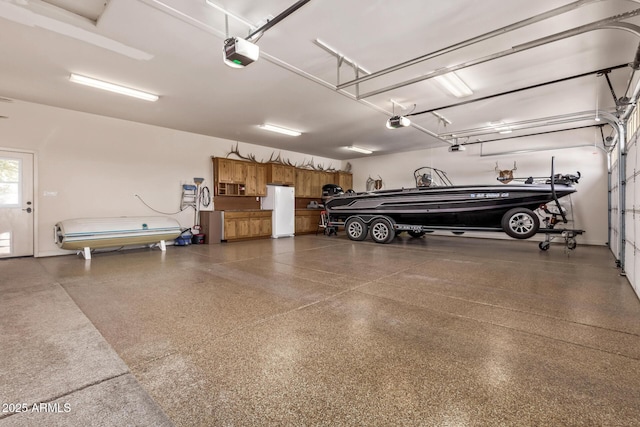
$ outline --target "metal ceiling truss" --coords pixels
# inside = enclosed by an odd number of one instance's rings
[[[566,114],[534,119],[525,120],[517,122],[507,123],[501,123],[498,125],[489,125],[477,128],[462,130],[439,134],[438,136],[442,138],[451,138],[472,137],[498,133],[496,127],[503,128],[507,128],[514,131],[519,130],[550,126],[588,120],[593,120],[596,116],[600,117],[611,113],[607,111],[597,111],[593,110]]]
[[[511,90],[490,95],[456,103],[429,109],[405,115],[406,117],[415,116],[441,110],[473,103],[489,99],[524,91],[562,82],[593,75],[602,75],[618,69],[629,67],[628,63],[619,65],[599,70],[566,77],[550,81],[528,86]]]
[[[596,127],[601,129],[605,126],[602,123],[597,125],[590,125],[574,127],[554,130],[542,132],[531,133],[527,134],[510,136],[506,136],[501,138],[497,138],[485,140],[477,140],[477,141],[461,143],[460,145],[469,145],[484,144],[482,143],[501,141],[542,135],[578,130],[592,128]],[[604,142],[604,136],[603,139]]]
[[[556,41],[589,31],[602,28],[612,28],[616,27],[623,29],[627,25],[634,25],[617,22],[638,15],[639,9],[633,11],[617,15],[550,36],[513,47],[508,50],[465,63],[433,71],[425,75],[361,95],[357,95],[358,99],[368,97],[412,84],[444,74],[529,49]],[[447,47],[421,56],[364,76],[344,83],[337,83],[337,89],[343,89],[356,85],[356,92],[359,93],[359,84],[387,74],[451,52],[456,51],[479,42],[493,38],[515,30],[574,10],[585,5],[605,0],[581,0],[534,16],[518,22]],[[639,4],[640,0],[628,0]],[[634,28],[628,29],[633,32],[637,30]],[[615,24],[612,27],[608,24]]]
[[[492,31],[466,40],[424,55],[409,60],[370,74],[370,75],[337,85],[340,90],[387,74],[448,53],[453,52],[472,45],[482,41],[487,40],[506,33],[562,14],[576,9],[582,6],[599,0],[581,0],[534,16],[518,22]]]
[[[636,33],[640,33],[640,27],[619,21],[633,17],[640,16],[640,8],[635,10],[613,16],[588,24],[518,45],[506,50],[455,65],[435,70],[421,76],[379,89],[368,92],[359,96],[358,98],[366,98],[420,82],[453,72],[491,61],[555,42],[596,30],[605,29],[620,29]]]

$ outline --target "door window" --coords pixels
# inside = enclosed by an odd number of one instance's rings
[[[10,208],[13,207],[19,207],[21,204],[21,187],[20,183],[21,169],[21,159],[0,158],[0,207]]]

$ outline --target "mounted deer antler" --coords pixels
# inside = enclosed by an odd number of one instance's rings
[[[513,176],[513,171],[517,170],[516,163],[514,160],[514,165],[513,169],[509,170],[501,170],[500,171],[499,166],[497,161],[496,164],[495,170],[499,175],[496,179],[504,184],[506,184],[510,182],[514,179]]]
[[[237,143],[235,147],[235,149],[232,145],[231,151],[226,155],[227,159],[231,154],[235,155],[241,159],[246,160],[253,162],[258,162],[255,157],[255,155],[251,154],[247,157],[241,155],[239,151],[239,147]]]

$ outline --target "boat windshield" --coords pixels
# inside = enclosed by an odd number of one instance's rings
[[[446,187],[453,186],[447,175],[444,171],[437,169],[429,167],[423,167],[414,171],[414,175],[416,182],[416,187],[420,188],[431,187]]]

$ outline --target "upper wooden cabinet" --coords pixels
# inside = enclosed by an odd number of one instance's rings
[[[345,192],[350,189],[353,189],[353,177],[351,173],[345,172],[336,172],[335,175],[334,179],[335,183],[341,187]]]
[[[246,195],[253,195],[257,194],[257,164],[250,163],[245,166],[246,172]]]
[[[295,169],[295,193],[296,197],[304,197],[309,198],[313,197],[312,194],[311,182],[314,171],[305,169]]]
[[[281,164],[269,163],[267,166],[267,184],[295,185],[295,167]]]
[[[344,172],[328,172],[296,168],[292,166],[273,163],[261,163],[214,157],[213,162],[214,174],[214,187],[215,195],[256,196],[266,196],[266,184],[274,184],[296,186],[296,197],[315,198],[322,198],[322,187],[327,184],[338,184],[345,190],[352,188],[352,174]]]
[[[267,165],[258,163],[254,166],[256,166],[256,194],[254,195],[261,196],[267,196]]]
[[[243,161],[224,158],[213,158],[214,186],[215,195],[248,196],[262,196],[266,195],[266,178],[267,170],[266,165]]]

